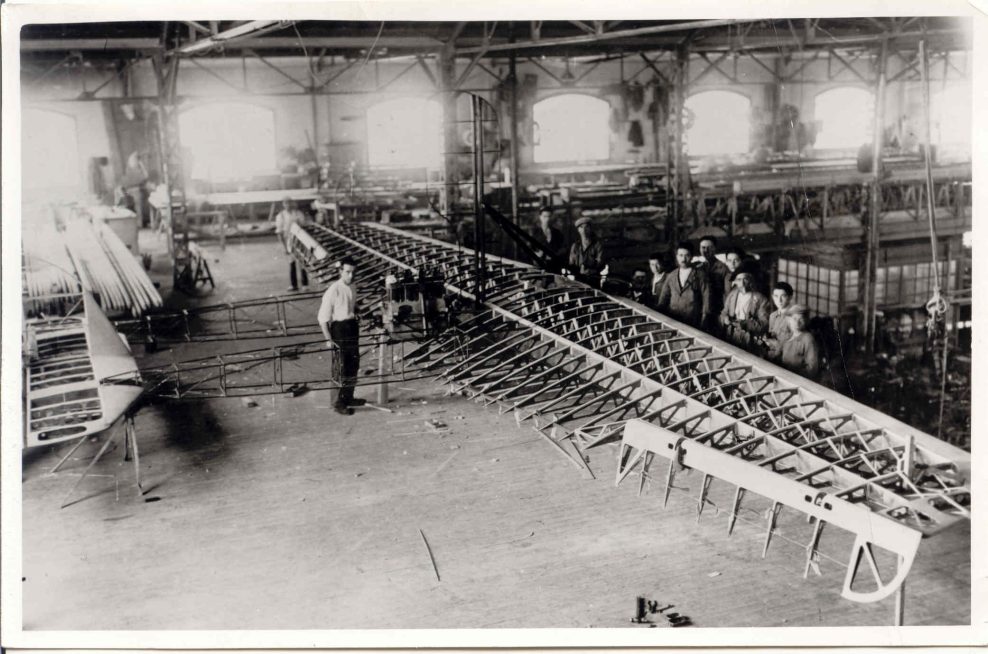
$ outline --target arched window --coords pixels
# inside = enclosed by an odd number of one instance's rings
[[[972,137],[971,124],[972,112],[972,99],[971,88],[968,84],[954,83],[933,94],[931,101],[931,141],[942,149],[947,148],[960,151],[970,152]]]
[[[535,163],[558,162],[582,162],[606,160],[610,158],[610,106],[607,101],[585,94],[563,94],[549,97],[534,104],[533,111],[536,133],[534,159]]]
[[[873,96],[871,92],[858,87],[837,87],[822,92],[816,95],[814,105],[814,116],[819,128],[814,146],[816,150],[839,149],[857,149],[863,144],[871,142],[872,124],[874,120]]]
[[[82,170],[79,155],[76,119],[72,116],[55,111],[36,108],[26,108],[22,114],[22,184],[29,189],[73,188],[82,186]]]
[[[381,102],[370,107],[367,111],[368,164],[372,166],[408,168],[438,168],[440,163],[440,147],[442,136],[442,110],[439,101],[422,98],[398,98]]]
[[[183,111],[179,116],[179,129],[182,146],[191,153],[191,173],[192,178],[212,181],[242,179],[277,169],[274,118],[272,109],[252,104],[237,102],[217,102],[195,106]]]
[[[736,92],[719,90],[711,90],[697,93],[688,97],[685,102],[692,123],[686,132],[689,155],[699,156],[747,153],[750,145],[750,123],[751,101],[747,96]]]

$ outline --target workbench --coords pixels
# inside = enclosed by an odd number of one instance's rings
[[[211,193],[190,198],[195,201],[207,204],[214,209],[228,208],[232,214],[234,207],[246,208],[250,220],[256,220],[256,205],[269,205],[268,220],[273,220],[283,199],[289,198],[299,203],[313,201],[321,197],[318,189],[311,188],[309,189],[285,189],[254,191],[242,191]]]

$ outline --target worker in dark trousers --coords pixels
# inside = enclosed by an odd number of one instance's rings
[[[318,313],[318,321],[325,339],[327,347],[338,349],[341,390],[334,406],[335,411],[343,415],[352,415],[354,406],[366,405],[366,400],[354,398],[354,393],[360,361],[359,348],[359,327],[355,309],[356,297],[353,284],[356,262],[348,256],[340,261],[340,277],[329,286],[323,296]]]
[[[694,253],[692,244],[684,241],[677,246],[676,255],[677,269],[667,274],[664,279],[657,302],[657,308],[661,312],[694,327],[701,328],[715,318],[711,311],[711,296],[706,271],[701,267],[697,268],[691,264]]]
[[[308,222],[306,215],[298,209],[295,201],[289,197],[285,197],[282,202],[282,210],[276,216],[276,232],[286,253],[290,258],[290,284],[289,291],[298,291],[297,263],[291,249],[291,227],[296,224],[304,225]],[[308,275],[304,267],[299,266],[301,270],[301,281],[303,287],[308,287]]]

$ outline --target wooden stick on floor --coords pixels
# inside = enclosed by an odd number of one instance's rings
[[[437,566],[433,555],[431,549],[425,536],[421,529],[419,529],[419,532],[429,557],[437,579],[437,581],[441,581]]]

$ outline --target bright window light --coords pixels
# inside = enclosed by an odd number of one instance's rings
[[[35,189],[72,188],[82,186],[81,163],[79,157],[76,118],[59,112],[35,108],[26,108],[22,114],[22,182],[25,188]]]
[[[442,109],[438,101],[421,98],[409,98],[405,97],[381,102],[370,107],[367,112],[368,161],[371,166],[384,167],[437,169],[440,164],[440,146],[442,135]]]
[[[748,97],[736,92],[716,90],[697,93],[688,97],[685,102],[685,106],[692,116],[692,125],[686,132],[689,155],[696,156],[740,154],[748,152],[750,144],[750,122],[751,102]]]
[[[949,146],[970,151],[972,137],[971,128],[972,109],[971,105],[972,101],[971,86],[961,83],[955,83],[950,85],[933,95],[931,99],[931,138],[934,143],[942,147]]]
[[[236,102],[222,102],[205,104],[189,108],[179,115],[179,127],[182,146],[191,153],[190,172],[194,179],[215,181],[245,179],[259,174],[269,173],[277,169],[273,110],[261,106]]]
[[[872,93],[859,87],[837,87],[818,93],[815,98],[815,119],[820,125],[814,146],[816,150],[839,149],[845,150],[850,149],[856,150],[866,143],[871,143],[872,123],[874,119],[873,98]]]
[[[535,163],[558,162],[583,162],[607,160],[610,156],[610,106],[607,101],[584,94],[561,94],[541,100],[534,105],[533,114],[538,136],[534,148],[534,159]]]

